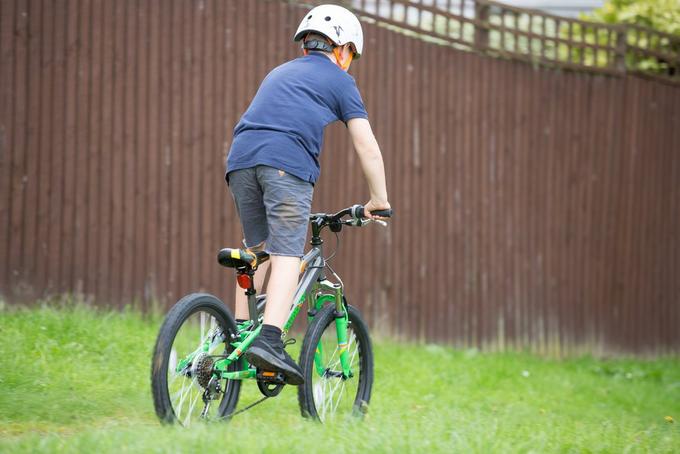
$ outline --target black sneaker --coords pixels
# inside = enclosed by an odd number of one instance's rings
[[[265,371],[274,371],[283,373],[288,384],[295,385],[301,385],[304,381],[302,371],[298,365],[283,348],[283,344],[277,345],[272,345],[261,337],[257,337],[245,354],[247,360],[254,366]]]

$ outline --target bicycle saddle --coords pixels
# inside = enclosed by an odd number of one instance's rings
[[[258,265],[267,261],[270,257],[268,253],[264,252],[256,252],[248,249],[246,250],[242,249],[222,248],[218,254],[218,261],[222,266],[240,269],[256,269]]]

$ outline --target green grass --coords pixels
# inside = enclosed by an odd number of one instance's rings
[[[295,389],[288,386],[279,397],[267,401],[227,423],[213,423],[187,429],[160,426],[153,412],[149,381],[150,354],[160,320],[129,312],[99,312],[80,306],[64,308],[0,309],[0,452],[237,452],[247,447],[255,452],[313,451],[354,452],[365,450],[381,452],[428,450],[440,452],[680,452],[680,421],[671,424],[664,419],[668,415],[680,420],[680,360],[670,358],[653,360],[576,358],[558,361],[521,353],[489,354],[430,345],[421,346],[382,341],[375,343],[376,376],[369,416],[362,422],[346,422],[323,426],[300,418]],[[240,405],[259,398],[254,383],[246,383]]]

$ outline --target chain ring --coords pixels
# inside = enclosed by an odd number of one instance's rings
[[[266,397],[274,397],[278,395],[282,390],[285,385],[283,384],[276,384],[268,382],[258,380],[257,383],[258,388],[262,394]]]

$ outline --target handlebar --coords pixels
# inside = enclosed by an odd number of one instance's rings
[[[321,213],[315,213],[310,215],[310,221],[321,227],[330,225],[332,231],[334,226],[342,227],[340,225],[358,226],[362,226],[372,221],[365,216],[365,207],[361,205],[357,204],[339,211],[335,214]],[[372,215],[382,217],[392,217],[392,209],[387,210],[376,210],[371,213]],[[349,215],[352,219],[341,219]]]

